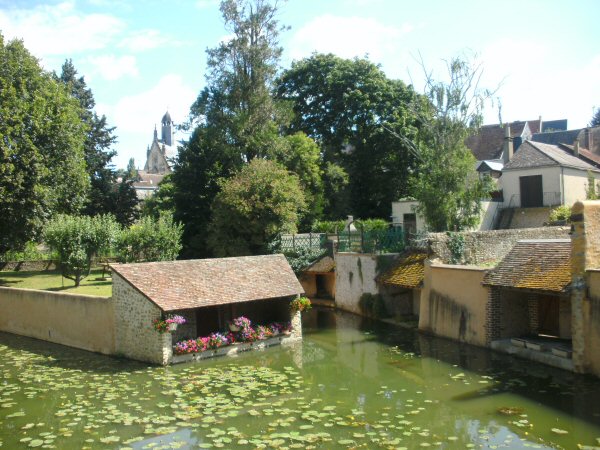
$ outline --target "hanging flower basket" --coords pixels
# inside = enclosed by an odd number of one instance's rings
[[[186,323],[186,319],[182,316],[178,315],[168,315],[164,320],[158,319],[153,320],[153,328],[160,333],[171,332],[177,329],[178,325]]]

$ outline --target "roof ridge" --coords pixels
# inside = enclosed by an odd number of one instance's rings
[[[532,143],[536,141],[526,141],[529,143],[538,151],[555,162],[560,166],[564,165],[559,161],[555,158],[547,153]],[[548,144],[537,142],[535,144],[552,145],[560,149],[561,148],[553,144]]]

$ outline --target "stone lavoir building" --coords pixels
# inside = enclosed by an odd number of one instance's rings
[[[113,275],[113,298],[115,318],[115,353],[136,360],[166,365],[174,362],[173,345],[180,340],[193,339],[226,329],[229,321],[236,317],[245,316],[256,324],[292,321],[291,335],[277,340],[292,341],[301,338],[300,313],[290,311],[290,301],[302,294],[303,289],[283,255],[257,256],[112,265]],[[187,321],[174,332],[160,333],[153,328],[153,321],[171,313],[184,316]]]

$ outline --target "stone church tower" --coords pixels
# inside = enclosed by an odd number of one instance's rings
[[[171,173],[171,164],[176,155],[176,148],[173,137],[173,127],[174,125],[168,110],[163,116],[161,120],[161,137],[159,140],[157,130],[155,126],[152,144],[147,148],[147,159],[143,172],[146,174],[158,174],[163,175]]]

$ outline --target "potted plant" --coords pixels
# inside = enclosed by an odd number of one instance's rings
[[[236,318],[235,318],[229,323],[229,327],[230,331],[234,332],[238,332],[241,330],[249,328],[251,325],[251,321],[247,318],[245,316],[241,316]]]
[[[305,311],[310,310],[312,306],[310,300],[306,297],[298,297],[291,301],[290,306],[290,308],[292,312],[296,312],[300,311],[301,312]]]
[[[165,322],[167,325],[169,331],[175,331],[179,325],[186,323],[186,319],[182,316],[178,315],[170,315],[166,317]]]

